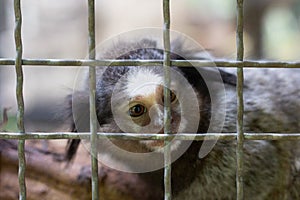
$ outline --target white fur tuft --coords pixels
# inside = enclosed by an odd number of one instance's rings
[[[128,83],[126,86],[126,93],[132,98],[138,96],[147,96],[155,93],[158,85],[162,85],[163,83],[163,77],[160,76],[149,69],[144,69],[142,70],[134,71],[134,73],[129,74],[128,79],[127,77]]]

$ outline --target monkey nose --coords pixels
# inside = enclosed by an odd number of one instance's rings
[[[164,134],[164,126],[159,132],[159,134]],[[174,121],[172,117],[171,118],[171,123],[170,121],[171,125],[171,129],[170,132],[172,132],[172,125],[173,121]]]

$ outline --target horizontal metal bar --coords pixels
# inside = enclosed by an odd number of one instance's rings
[[[135,66],[143,65],[145,63],[149,63],[152,65],[162,65],[163,61],[161,60],[92,60],[76,59],[72,60],[56,59],[23,59],[22,65],[45,66],[122,66],[126,65]],[[14,59],[0,59],[0,65],[14,65]]]
[[[173,135],[167,134],[161,134],[139,133],[97,133],[97,137],[101,139],[101,138],[138,140],[168,140],[173,138],[176,136],[176,140],[237,140],[237,134],[235,133],[183,133]],[[27,139],[25,140],[32,139],[90,139],[90,133],[88,132],[81,133],[61,132],[50,133],[32,132],[28,132],[24,134],[16,133],[0,132],[0,139]],[[244,133],[245,140],[300,140],[300,133]]]
[[[163,66],[163,60],[95,60],[75,59],[71,60],[57,59],[22,59],[22,65],[43,66],[135,66],[146,65]],[[256,68],[260,67],[261,68],[300,68],[300,62],[296,62],[290,61],[286,62],[280,61],[245,61],[223,60],[216,60],[212,61],[202,60],[171,60],[171,66],[186,67],[190,66],[201,67],[224,67],[229,68],[233,67]],[[15,65],[15,59],[8,59],[0,58],[0,65]]]

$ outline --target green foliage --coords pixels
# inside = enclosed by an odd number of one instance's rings
[[[8,116],[8,120],[7,123],[3,123],[2,125],[3,119],[4,121],[2,114],[0,117],[0,122],[1,126],[0,127],[0,131],[9,132],[16,132],[18,131],[17,127],[17,123],[16,118],[15,116]]]

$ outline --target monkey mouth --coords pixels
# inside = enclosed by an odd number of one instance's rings
[[[162,153],[164,152],[164,148],[166,145],[165,141],[163,140],[141,140],[143,141],[139,141],[146,146],[146,148],[152,151],[156,151]],[[171,145],[171,151],[173,151],[177,149],[178,149],[179,145],[180,145],[181,141],[177,140],[174,140],[170,141],[169,145]]]
[[[151,140],[146,143],[147,147],[154,148],[160,147],[161,148],[165,146],[165,142],[161,140]]]

